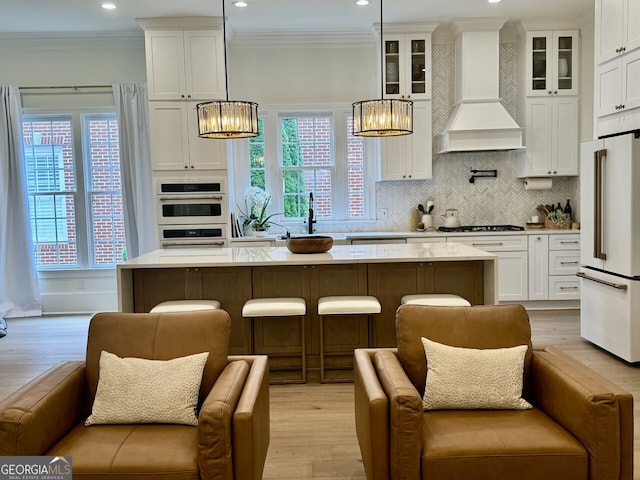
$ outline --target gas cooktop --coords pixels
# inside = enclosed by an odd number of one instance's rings
[[[514,231],[521,231],[525,228],[521,226],[511,225],[472,225],[470,226],[448,227],[439,227],[439,231],[446,232],[491,232]]]

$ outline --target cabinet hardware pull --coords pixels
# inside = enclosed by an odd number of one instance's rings
[[[604,222],[603,201],[604,197],[603,186],[603,175],[604,161],[607,157],[607,149],[602,149],[594,152],[594,193],[594,242],[593,240],[594,248],[593,257],[602,260],[606,260],[607,256],[603,249],[602,243],[603,237],[603,226]]]
[[[159,196],[160,201],[188,200],[221,200],[224,198],[220,195],[177,195],[173,196]]]
[[[626,286],[628,285],[614,283],[603,280],[589,276],[581,272],[580,272],[575,275],[577,276],[584,279],[589,280],[620,290],[626,291],[628,287]]]
[[[190,245],[197,246],[195,245],[202,246],[208,245],[217,246],[223,246],[225,241],[212,241],[204,240],[200,241],[194,240],[192,241],[183,241],[163,242],[161,243],[163,247],[174,246],[183,246]]]
[[[567,287],[562,286],[561,285],[560,290],[578,290],[578,288],[577,286]]]
[[[503,244],[503,242],[494,242],[482,243],[478,243],[472,242],[472,246],[502,246]]]
[[[568,262],[564,261],[561,261],[560,264],[563,265],[576,265],[580,263],[577,261],[572,261]]]
[[[567,244],[577,244],[580,242],[576,240],[577,241],[560,241],[560,244],[564,245]]]

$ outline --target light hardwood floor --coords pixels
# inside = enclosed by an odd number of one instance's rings
[[[353,405],[353,384],[307,384],[303,385],[271,385],[271,442],[264,473],[264,479],[365,479],[355,432]],[[88,316],[65,316],[8,320],[8,335],[0,340],[0,399],[4,397],[34,377],[61,361],[84,358]],[[550,312],[530,312],[534,345],[555,344],[576,358],[632,393],[635,399],[636,411],[640,400],[640,366],[630,365],[593,346],[580,338],[578,311],[554,311]],[[640,480],[640,414],[635,414],[635,478]]]

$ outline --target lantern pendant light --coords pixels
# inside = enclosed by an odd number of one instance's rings
[[[223,34],[225,79],[226,99],[210,101],[197,104],[198,126],[198,136],[203,138],[226,139],[254,137],[258,135],[258,104],[250,101],[237,101],[229,100],[229,93],[227,63],[226,27],[225,0],[222,0]]]
[[[381,89],[381,99],[359,101],[352,104],[354,121],[353,134],[357,136],[364,136],[379,137],[412,134],[413,112],[413,102],[405,99],[384,99],[384,81],[381,73],[380,77]],[[384,41],[383,18],[383,0],[380,0],[380,64],[384,67]]]

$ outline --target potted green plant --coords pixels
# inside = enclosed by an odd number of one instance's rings
[[[272,196],[259,187],[251,187],[244,193],[245,207],[245,211],[239,208],[243,221],[243,229],[251,228],[255,232],[256,236],[264,236],[271,225],[280,225],[270,220],[275,216],[280,214],[278,213],[267,214],[267,208],[272,198]]]

